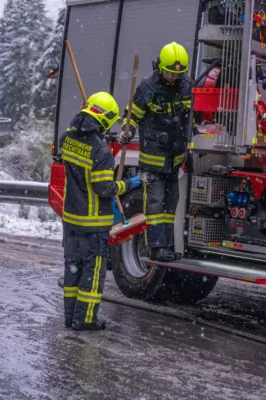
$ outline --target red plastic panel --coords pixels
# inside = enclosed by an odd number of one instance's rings
[[[49,204],[56,213],[61,217],[62,217],[63,207],[64,185],[65,179],[65,172],[64,165],[59,163],[54,162],[51,168],[50,183],[48,187],[48,200]]]
[[[217,82],[220,74],[221,68],[217,67],[215,67],[210,71],[208,75],[207,75],[202,88],[207,89],[212,88],[216,88]],[[211,123],[215,122],[214,121],[213,113],[211,112],[204,112],[203,110],[201,117],[202,117],[202,121],[208,121]]]
[[[225,111],[235,111],[238,109],[238,105],[239,89],[231,89],[203,88],[193,88],[192,91],[194,94],[194,111],[220,112]]]

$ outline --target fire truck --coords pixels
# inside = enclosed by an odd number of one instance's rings
[[[171,263],[150,261],[142,233],[122,245],[110,245],[110,257],[114,278],[120,290],[125,296],[144,300],[155,299],[182,304],[195,303],[210,294],[220,277],[264,285],[266,281],[266,84],[264,67],[266,63],[266,1],[250,0],[221,0],[217,1],[179,0],[67,0],[67,8],[64,37],[70,41],[87,93],[105,90],[113,94],[123,110],[128,101],[133,58],[136,51],[140,56],[138,81],[152,72],[152,61],[157,59],[160,49],[167,43],[175,41],[183,45],[188,51],[190,58],[190,74],[195,81],[192,98],[191,124],[194,118],[198,127],[194,137],[191,128],[188,133],[188,157],[179,174],[180,200],[176,210],[175,227],[175,251],[184,255],[181,260]],[[64,178],[64,170],[58,145],[58,139],[68,125],[72,117],[82,106],[82,101],[71,64],[63,43],[60,69],[51,178],[49,188],[49,203],[58,215],[62,216]],[[137,189],[121,198],[128,218],[143,211],[143,194],[141,189]],[[125,177],[138,173],[138,135],[127,147]],[[120,160],[121,148],[116,139],[122,127],[115,126],[107,138],[117,166]]]

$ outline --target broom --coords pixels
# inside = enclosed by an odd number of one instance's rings
[[[132,239],[134,235],[138,234],[147,229],[146,218],[143,214],[139,214],[135,216],[128,220],[126,219],[121,202],[118,195],[115,196],[117,206],[121,216],[122,222],[118,224],[114,225],[110,233],[109,244],[111,245],[125,242]],[[137,73],[139,56],[135,54],[131,85],[130,98],[129,102],[127,120],[125,133],[128,135],[129,129],[129,125],[131,117],[132,112],[133,98],[135,90],[136,78]],[[68,52],[75,74],[82,96],[85,105],[87,101],[86,94],[71,47],[70,42],[67,40],[65,41]],[[117,176],[117,180],[121,180],[123,173],[124,166],[126,153],[126,145],[123,145],[122,148],[120,163]]]

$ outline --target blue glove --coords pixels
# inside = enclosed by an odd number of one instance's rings
[[[117,223],[121,222],[121,216],[116,204],[116,202],[114,199],[112,202],[112,206],[114,217],[114,224],[119,224]]]
[[[140,186],[142,182],[141,183],[140,176],[136,176],[132,178],[130,178],[130,179],[133,185],[133,188],[136,188]]]

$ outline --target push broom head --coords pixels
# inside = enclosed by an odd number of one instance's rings
[[[127,224],[120,223],[113,226],[113,227],[110,233],[109,244],[109,245],[120,244],[121,244],[132,239],[135,235],[139,234],[147,229],[146,218],[143,214],[138,214],[127,221]]]

